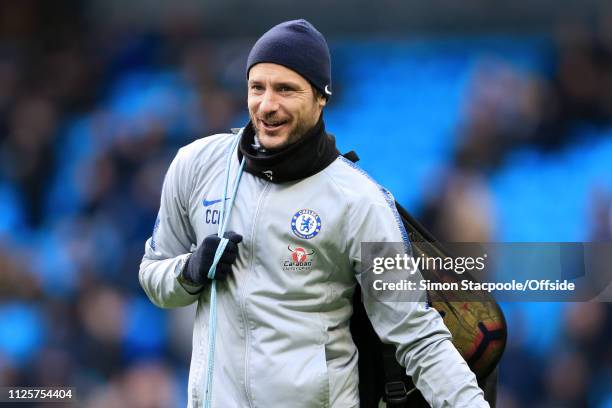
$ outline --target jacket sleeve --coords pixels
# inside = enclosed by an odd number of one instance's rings
[[[384,274],[372,276],[373,270],[362,263],[361,242],[394,242],[403,244],[377,246],[376,256],[395,257],[399,250],[410,255],[410,248],[407,236],[391,195],[384,190],[378,195],[382,199],[368,202],[361,201],[352,208],[347,235],[350,239],[347,244],[358,282],[362,287],[363,300],[366,311],[375,330],[382,341],[396,346],[396,359],[401,364],[430,405],[435,408],[457,407],[489,407],[472,371],[451,342],[451,335],[436,310],[427,305],[425,293],[416,291],[408,295],[394,293],[391,301],[377,295],[372,289],[372,284],[375,279],[384,279]]]
[[[194,302],[199,296],[200,288],[179,281],[179,276],[196,242],[195,234],[190,224],[188,209],[190,187],[192,183],[188,169],[190,164],[187,150],[182,147],[172,162],[166,174],[163,184],[159,212],[154,226],[152,235],[145,244],[145,252],[140,265],[139,274],[140,283],[150,300],[159,307],[168,308],[186,306]]]

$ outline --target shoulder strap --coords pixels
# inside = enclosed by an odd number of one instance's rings
[[[357,154],[354,150],[352,150],[348,152],[341,155],[350,161],[354,163],[355,163],[360,160],[359,156]]]
[[[406,386],[404,380],[406,376],[402,366],[397,363],[395,356],[395,347],[390,344],[382,344],[382,351],[384,374],[385,374],[384,397],[388,408],[407,408],[408,400]]]

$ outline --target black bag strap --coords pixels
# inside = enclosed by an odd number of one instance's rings
[[[382,349],[383,365],[385,377],[384,394],[384,398],[388,408],[407,408],[408,401],[406,385],[404,381],[405,375],[403,368],[396,360],[395,355],[395,346],[388,344],[383,344]]]
[[[357,163],[355,162],[359,161],[359,157],[355,151],[353,150],[350,151],[343,154],[341,155],[350,161],[354,163]]]

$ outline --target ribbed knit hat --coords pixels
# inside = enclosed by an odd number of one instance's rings
[[[246,73],[248,78],[250,69],[256,64],[266,62],[282,65],[296,72],[306,79],[326,97],[331,96],[331,59],[329,49],[325,38],[314,26],[304,19],[298,19],[281,23],[275,26],[261,36],[250,51],[247,62]]]

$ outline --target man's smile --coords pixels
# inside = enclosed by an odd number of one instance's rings
[[[288,123],[288,120],[266,120],[258,119],[260,126],[260,128],[266,131],[267,132],[273,132],[278,130],[286,124]]]

